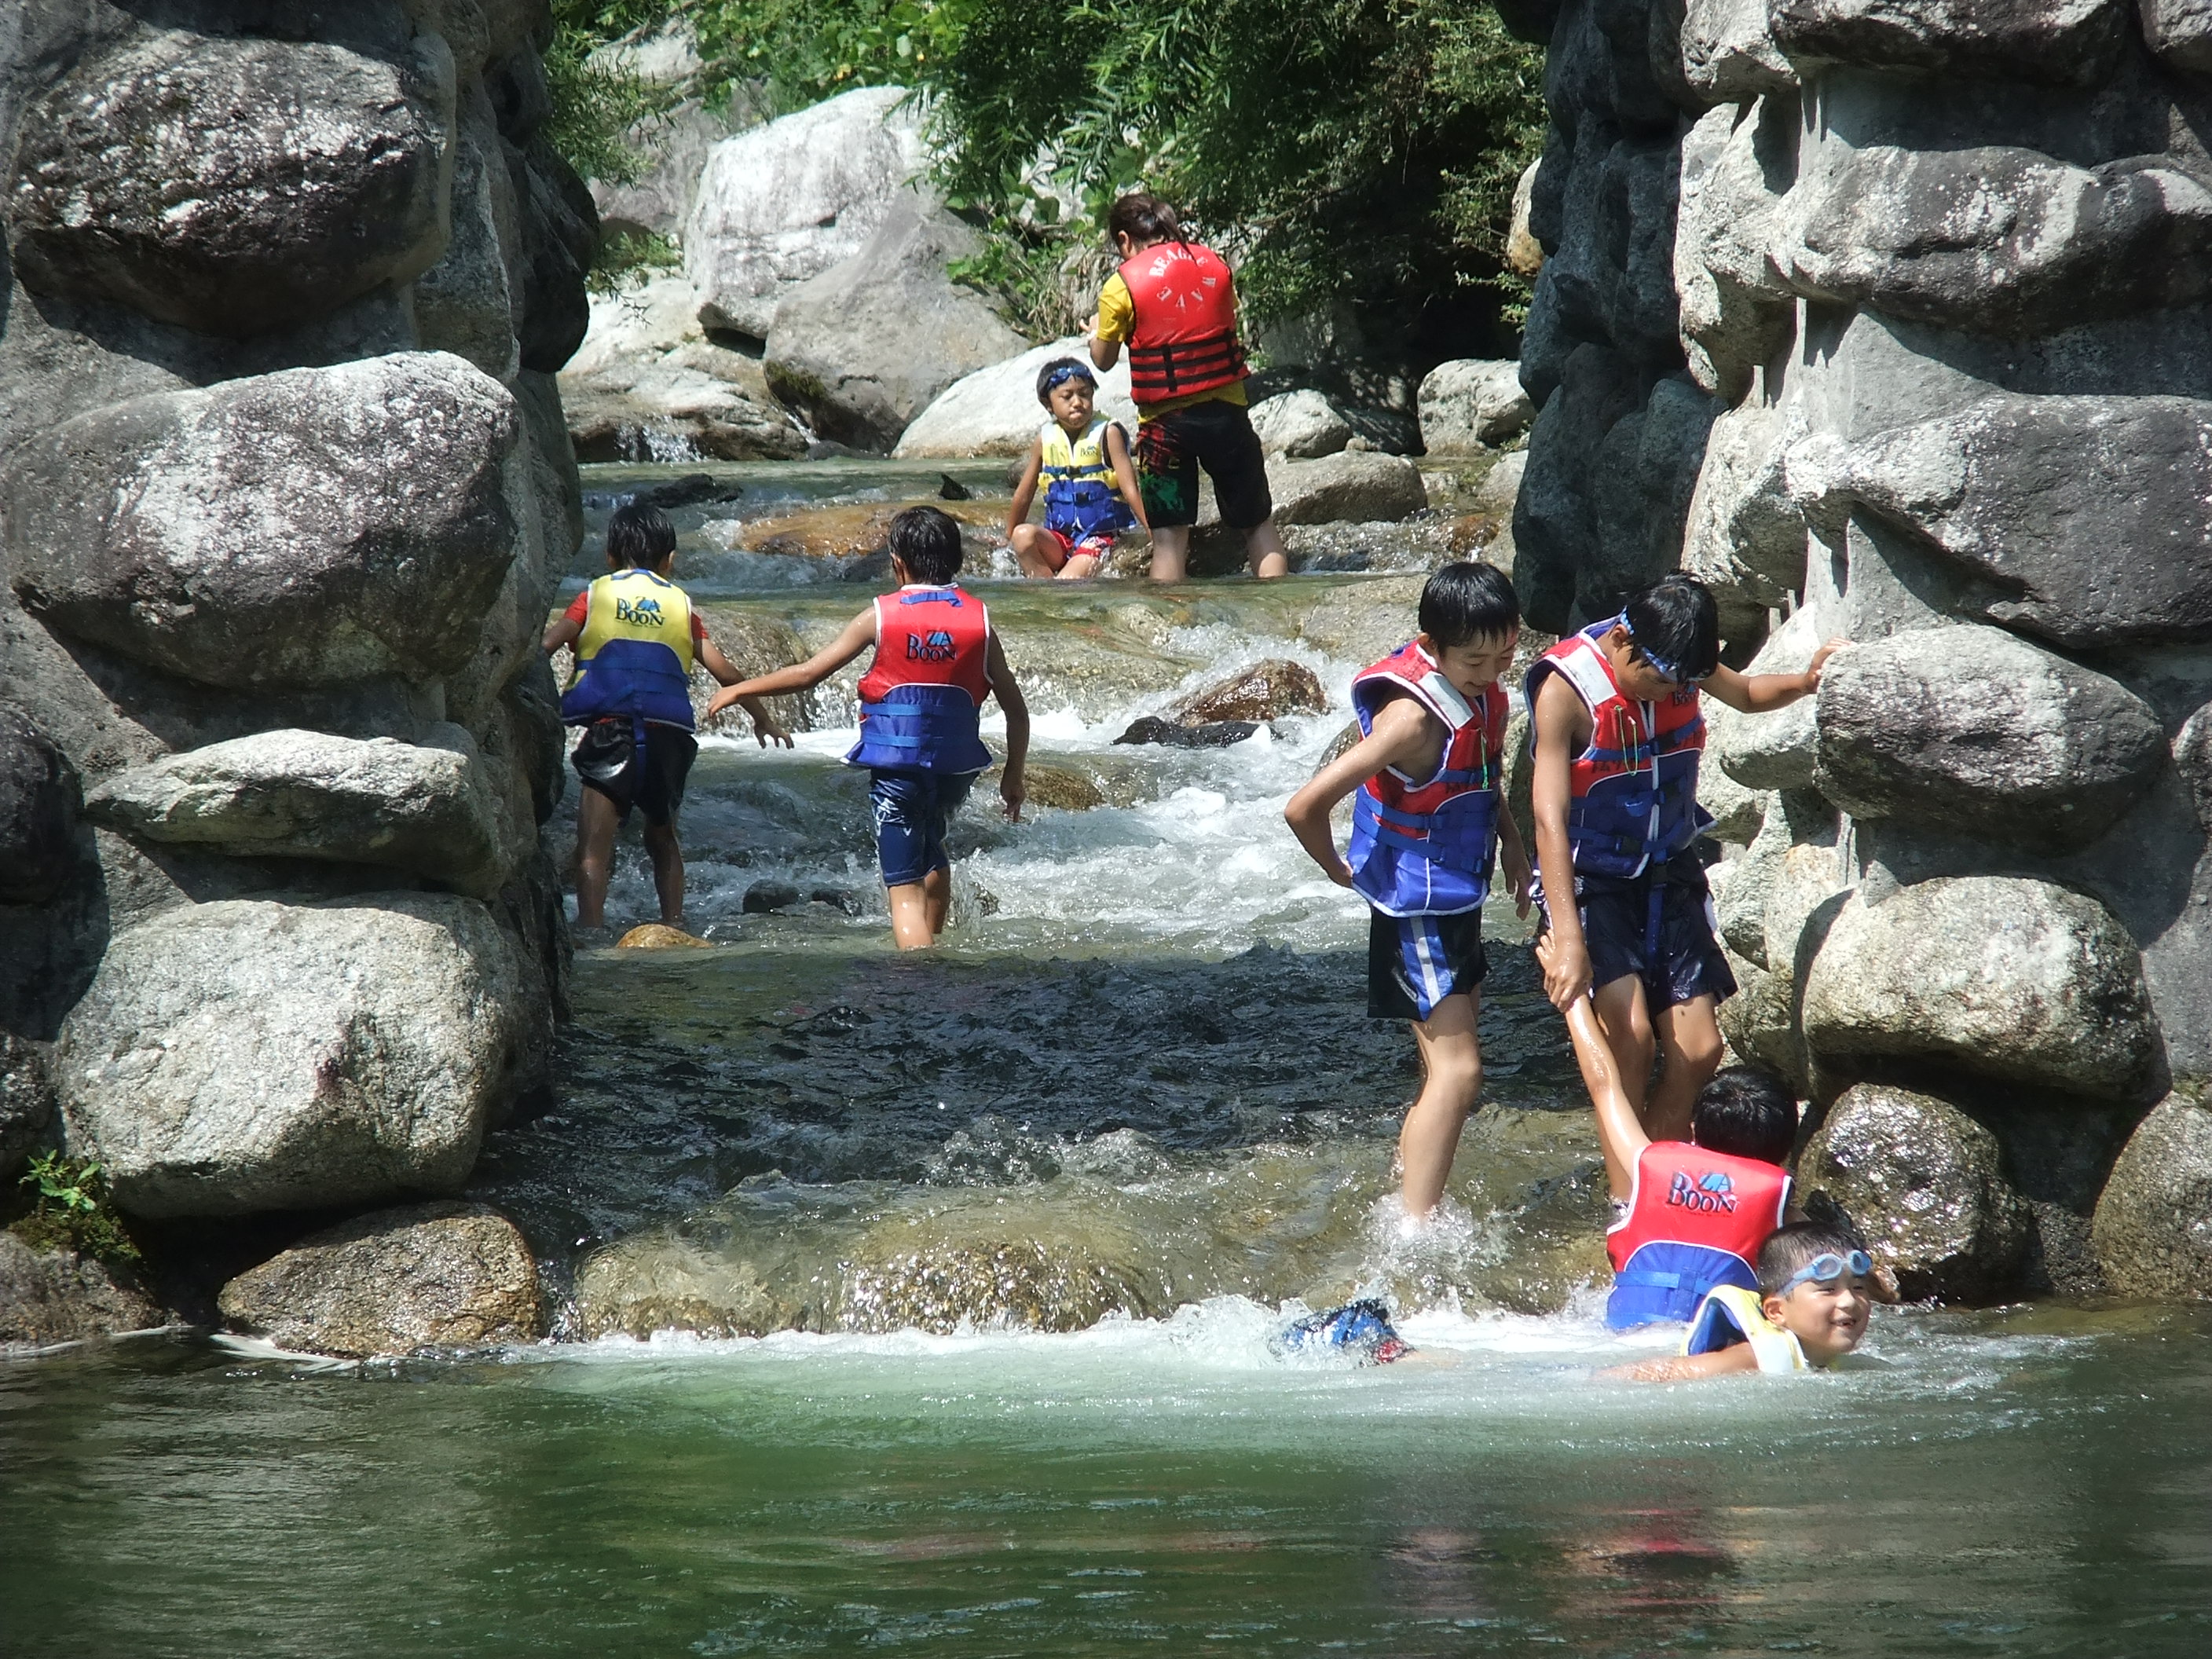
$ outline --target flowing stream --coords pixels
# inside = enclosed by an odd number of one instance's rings
[[[1879,1364],[1838,1376],[1634,1390],[1590,1376],[1657,1340],[1611,1337],[1595,1316],[1605,1205],[1594,1136],[1510,905],[1492,905],[1485,1102],[1463,1141],[1444,1223],[1410,1237],[1395,1218],[1390,1163],[1398,1111],[1415,1085],[1409,1038],[1364,1013],[1364,908],[1312,870],[1279,823],[1280,805],[1340,732],[1367,577],[1178,589],[981,585],[1030,684],[1037,764],[1102,801],[1006,824],[981,789],[957,820],[955,926],[927,958],[891,951],[849,744],[851,675],[824,689],[795,752],[707,738],[683,820],[700,951],[578,951],[558,1102],[495,1133],[472,1190],[520,1220],[566,1293],[559,1341],[524,1351],[341,1367],[194,1338],[142,1338],[0,1368],[0,1651],[47,1654],[1103,1654],[1219,1651],[2200,1655],[2212,1645],[2212,1317],[2193,1310],[2047,1305],[1978,1313],[1881,1310],[1866,1346]],[[715,555],[717,519],[825,496],[893,500],[937,471],[848,463],[721,471],[747,495],[684,513],[686,581],[704,601],[824,637],[872,592],[830,561]],[[1333,704],[1223,750],[1115,745],[1129,720],[1246,662],[1285,655],[1315,670]],[[1395,1297],[1419,1357],[1379,1370],[1275,1353],[1283,1312],[1358,1291]],[[649,917],[650,883],[629,842],[610,911]],[[599,498],[672,471],[592,469]],[[759,882],[799,890],[778,915],[744,910]]]

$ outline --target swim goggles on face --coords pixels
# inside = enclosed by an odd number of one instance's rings
[[[1825,1252],[1787,1279],[1777,1294],[1785,1297],[1799,1285],[1809,1281],[1826,1285],[1839,1280],[1847,1271],[1853,1275],[1863,1277],[1869,1273],[1872,1267],[1871,1258],[1864,1250],[1853,1249],[1847,1255]]]
[[[1056,369],[1046,377],[1043,389],[1048,395],[1062,384],[1079,380],[1095,387],[1097,383],[1095,378],[1079,366],[1070,364]]]

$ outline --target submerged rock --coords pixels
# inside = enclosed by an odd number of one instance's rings
[[[2119,1294],[2203,1299],[2212,1296],[2212,1112],[2200,1102],[2176,1095],[2157,1104],[2131,1134],[2115,1164],[2094,1210],[2093,1237],[2096,1256],[2112,1288]]]
[[[1071,811],[1089,811],[1106,805],[1106,795],[1096,781],[1073,768],[1033,763],[1025,766],[1024,784],[1030,805]]]
[[[1192,726],[1225,721],[1266,721],[1294,714],[1325,713],[1328,706],[1327,696],[1313,672],[1294,660],[1272,658],[1252,665],[1174,702],[1161,713],[1164,718],[1176,724]]]
[[[1939,1097],[1896,1088],[1863,1083],[1845,1092],[1832,1106],[1798,1161],[1800,1204],[1826,1197],[1865,1238],[1878,1267],[1890,1269],[1905,1299],[1978,1302],[1999,1298],[2015,1290],[2032,1237],[2030,1207],[2004,1179],[1999,1141],[1990,1130]]]
[[[118,1332],[147,1329],[162,1325],[166,1316],[131,1274],[70,1250],[37,1252],[9,1231],[0,1231],[0,1352],[12,1345],[40,1346],[79,1340]]]
[[[771,914],[799,903],[803,896],[799,888],[787,881],[775,878],[766,878],[751,883],[743,894],[742,908],[745,914]]]
[[[170,908],[119,933],[110,943],[94,983],[65,1022],[52,1063],[73,1152],[100,1162],[123,1209],[144,1216],[220,1215],[373,1201],[404,1191],[455,1190],[472,1167],[488,1116],[508,1102],[525,1064],[532,988],[514,948],[481,904],[450,895],[392,894],[311,904],[240,899]]]
[[[1258,722],[1245,720],[1223,720],[1187,725],[1153,716],[1144,716],[1133,722],[1113,741],[1121,744],[1157,744],[1182,748],[1226,747],[1252,737],[1261,728]]]
[[[287,1349],[353,1358],[408,1354],[419,1349],[533,1341],[545,1331],[546,1312],[533,1259],[521,1233],[496,1211],[472,1203],[431,1203],[369,1213],[315,1234],[223,1285],[217,1304],[227,1324]]]
[[[713,949],[712,942],[672,926],[658,922],[643,924],[631,928],[616,940],[615,948],[621,950],[649,951],[676,949]]]

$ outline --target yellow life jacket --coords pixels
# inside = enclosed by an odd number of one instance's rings
[[[588,590],[586,620],[574,647],[575,672],[562,700],[562,718],[573,725],[620,714],[689,729],[694,726],[689,685],[694,658],[691,607],[684,589],[644,568],[632,568],[599,578]]]
[[[1735,1285],[1722,1285],[1711,1291],[1699,1306],[1685,1338],[1682,1352],[1686,1357],[1717,1351],[1741,1341],[1749,1343],[1761,1373],[1788,1372],[1812,1369],[1796,1335],[1765,1318],[1760,1296],[1754,1291]]]
[[[1082,434],[1073,439],[1056,421],[1047,422],[1040,431],[1040,477],[1045,484],[1046,527],[1067,533],[1073,541],[1128,527],[1134,520],[1119,495],[1104,440],[1111,421],[1097,416]]]

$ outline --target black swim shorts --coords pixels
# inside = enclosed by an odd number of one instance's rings
[[[1244,406],[1215,398],[1166,411],[1139,423],[1134,461],[1148,522],[1155,529],[1189,526],[1197,521],[1200,468],[1212,480],[1222,520],[1231,530],[1253,530],[1268,519],[1273,511],[1261,448]]]
[[[1594,990],[1633,975],[1644,984],[1647,1011],[1655,1012],[1711,994],[1719,1001],[1739,988],[1720,946],[1706,874],[1693,851],[1684,851],[1664,866],[1627,879],[1585,874],[1576,878],[1578,909],[1591,964]]]
[[[597,720],[586,727],[570,757],[581,783],[614,802],[619,822],[626,822],[634,805],[642,811],[647,823],[658,827],[671,823],[680,808],[689,773],[696,757],[697,744],[693,734],[672,726],[646,722],[643,753],[637,752],[633,720],[626,716]]]

